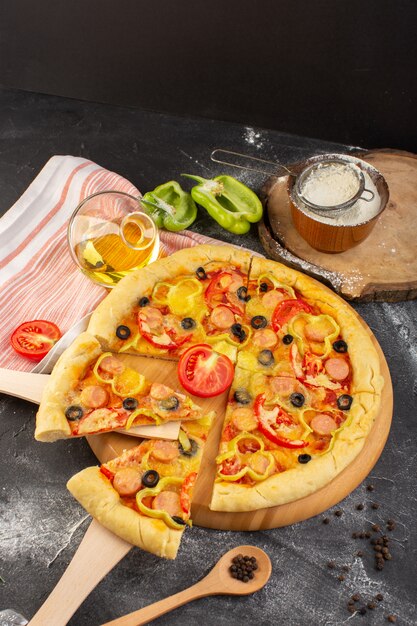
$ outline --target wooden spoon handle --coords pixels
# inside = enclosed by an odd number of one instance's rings
[[[45,602],[31,620],[28,626],[65,626],[69,620],[84,600],[105,575],[128,553],[132,546],[103,527],[97,521],[93,520],[90,525],[72,560],[54,589]]]
[[[217,577],[210,577],[210,574],[202,580],[184,590],[143,608],[101,625],[104,626],[141,626],[174,609],[196,599],[207,596],[222,593]]]

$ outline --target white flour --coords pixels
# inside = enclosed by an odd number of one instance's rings
[[[352,166],[339,163],[335,163],[328,165],[319,165],[312,170],[304,181],[301,188],[301,192],[304,198],[309,202],[318,206],[325,207],[330,207],[339,205],[345,203],[355,196],[359,189],[359,179]]]
[[[334,225],[343,226],[352,226],[364,223],[369,221],[379,213],[381,205],[381,199],[378,193],[377,189],[370,176],[367,172],[363,171],[365,182],[365,189],[372,191],[374,195],[373,199],[369,201],[359,198],[352,206],[337,213],[334,213],[334,217],[326,216],[321,215],[315,212],[298,199],[297,204],[304,213],[318,222]],[[307,198],[316,204],[317,201]],[[369,193],[364,195],[368,197]]]

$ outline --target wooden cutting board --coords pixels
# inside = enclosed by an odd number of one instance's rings
[[[272,177],[266,181],[261,194],[266,208],[265,219],[259,224],[259,237],[268,256],[306,273],[329,285],[338,293],[348,299],[366,301],[397,301],[417,298],[417,247],[415,233],[415,226],[417,222],[417,154],[387,150],[378,150],[365,153],[355,153],[351,155],[363,159],[383,174],[389,186],[390,196],[389,202],[367,239],[349,250],[335,254],[320,252],[314,249],[298,234],[292,222],[286,187],[287,177],[278,178]]]
[[[192,513],[193,523],[198,526],[222,530],[248,531],[275,528],[295,523],[314,516],[341,501],[363,481],[375,465],[385,445],[390,429],[393,406],[393,393],[389,369],[381,349],[370,329],[360,317],[354,312],[369,334],[379,354],[382,374],[385,380],[380,411],[377,417],[371,433],[358,457],[340,474],[331,483],[314,494],[289,504],[252,512],[238,513],[227,513],[211,511],[209,506],[216,468],[215,463],[227,399],[227,393],[216,398],[204,399],[195,397],[195,401],[209,410],[217,410],[217,418],[207,441],[200,471],[193,498]],[[157,380],[174,388],[180,390],[176,363],[169,361],[164,362],[142,357],[123,355],[123,360],[143,373],[151,380]],[[87,438],[92,449],[101,462],[106,462],[130,448],[138,444],[138,439],[116,433],[108,433]]]

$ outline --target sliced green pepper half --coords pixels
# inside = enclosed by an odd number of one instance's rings
[[[190,193],[184,191],[177,181],[170,181],[157,187],[152,191],[147,193],[142,197],[141,202],[145,211],[154,221],[159,228],[164,228],[170,231],[179,231],[189,227],[194,221],[197,215],[197,207]]]
[[[235,234],[244,234],[248,232],[251,223],[257,222],[261,219],[263,210],[262,203],[253,191],[232,176],[220,175],[212,179],[206,179],[199,176],[184,174],[182,175],[198,182],[191,190],[192,199],[208,211],[211,217],[227,230]]]

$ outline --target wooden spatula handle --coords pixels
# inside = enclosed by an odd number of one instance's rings
[[[45,374],[38,374],[11,370],[0,368],[0,392],[20,398],[34,403],[39,404],[41,399],[42,393],[49,376]]]
[[[31,620],[28,626],[65,626],[69,620],[84,600],[105,575],[125,556],[132,546],[103,527],[97,521],[93,520],[88,529],[71,562],[54,589],[45,602]]]
[[[141,626],[174,609],[196,599],[207,596],[222,593],[219,590],[219,583],[217,579],[209,575],[205,578],[194,585],[178,593],[138,610],[104,624],[101,626]]]

